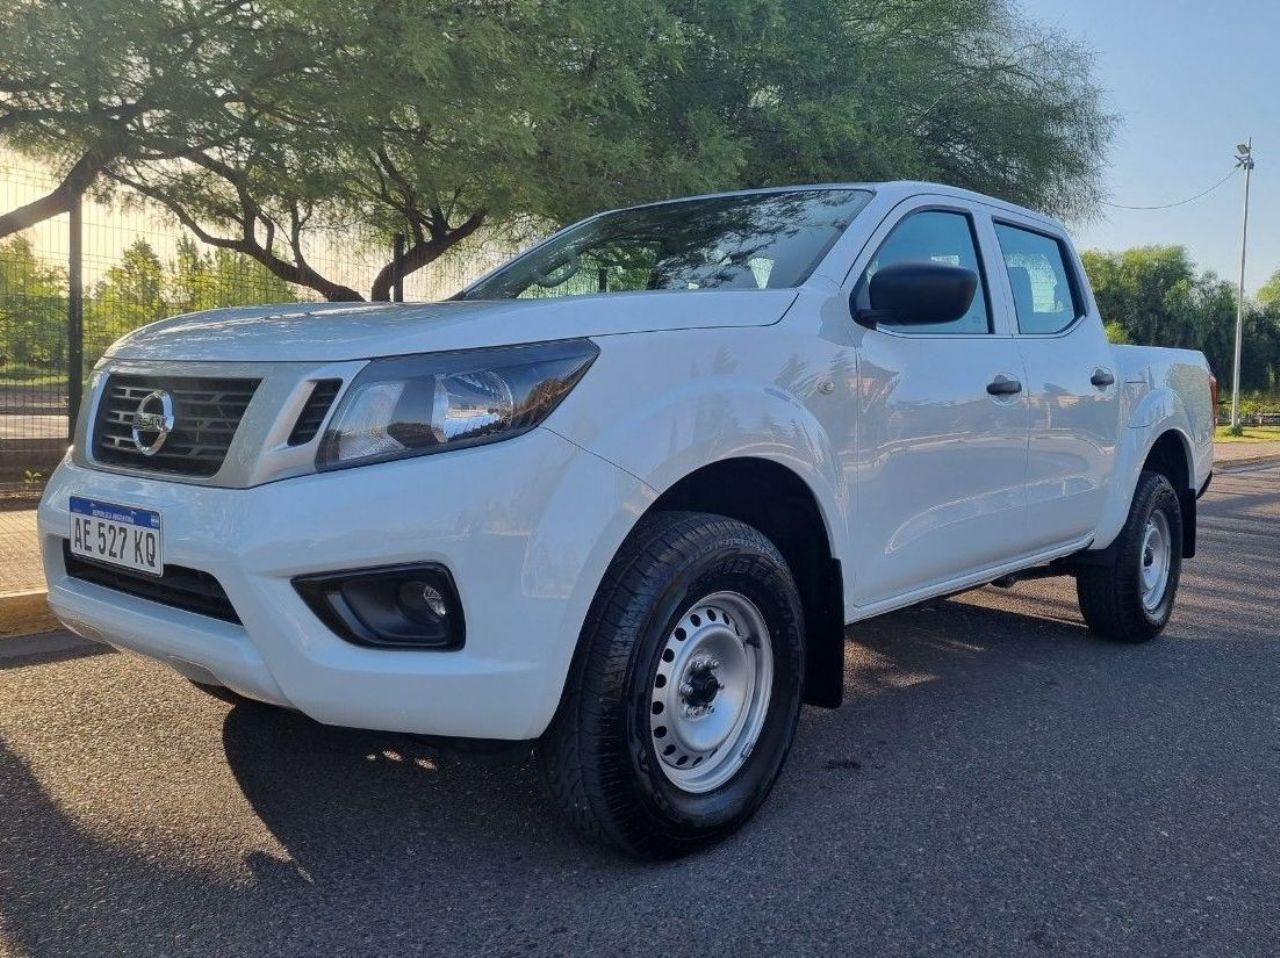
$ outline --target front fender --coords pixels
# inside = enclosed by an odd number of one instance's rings
[[[621,350],[606,341],[595,365],[547,425],[572,442],[632,474],[658,496],[701,467],[730,458],[757,458],[773,461],[793,471],[814,492],[835,556],[845,558],[847,496],[843,476],[826,431],[797,395],[815,387],[828,367],[817,351],[805,352],[805,342],[776,340],[747,348],[731,348],[723,337],[692,333],[633,337]],[[761,331],[739,331],[742,338],[755,339]]]

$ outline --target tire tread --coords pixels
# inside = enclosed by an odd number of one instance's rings
[[[1125,525],[1113,546],[1112,561],[1102,565],[1082,567],[1077,574],[1077,595],[1082,615],[1090,631],[1110,641],[1133,643],[1145,642],[1157,636],[1168,623],[1168,613],[1154,620],[1144,609],[1139,579],[1131,572],[1138,567],[1143,531],[1148,515],[1156,508],[1166,509],[1170,523],[1172,562],[1167,590],[1170,614],[1179,579],[1182,541],[1181,514],[1173,487],[1163,474],[1145,470],[1141,475]]]
[[[557,714],[536,748],[537,765],[546,792],[580,834],[646,858],[670,858],[705,843],[705,837],[687,841],[671,835],[656,835],[637,809],[629,779],[632,760],[644,761],[644,754],[631,754],[625,729],[626,719],[617,702],[625,700],[635,641],[650,616],[655,602],[671,582],[676,570],[692,566],[711,541],[737,540],[757,556],[741,555],[741,571],[750,572],[762,553],[774,564],[770,574],[787,567],[774,545],[754,528],[727,517],[702,513],[670,511],[644,517],[611,563],[589,611]],[[800,601],[788,574],[792,605],[798,610]]]

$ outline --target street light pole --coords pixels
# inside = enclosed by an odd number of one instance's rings
[[[1243,322],[1245,306],[1244,293],[1251,174],[1255,165],[1251,150],[1252,137],[1246,143],[1238,145],[1237,164],[1245,170],[1245,183],[1241,254],[1235,334],[1231,418],[1231,425],[1233,433],[1240,428],[1239,409],[1242,354]]]

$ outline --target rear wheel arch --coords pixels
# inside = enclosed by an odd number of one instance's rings
[[[1178,498],[1182,522],[1182,558],[1193,558],[1196,550],[1196,491],[1193,487],[1193,460],[1190,444],[1178,429],[1168,429],[1159,435],[1148,452],[1141,470],[1161,474],[1170,482]]]
[[[834,708],[841,703],[843,688],[844,638],[843,572],[832,547],[832,538],[818,498],[804,479],[791,469],[772,460],[755,457],[740,457],[716,461],[691,472],[667,488],[647,511],[697,511],[727,516],[756,528],[773,542],[786,560],[801,596],[806,628],[805,704]]]

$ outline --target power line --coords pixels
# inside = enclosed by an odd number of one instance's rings
[[[1112,203],[1104,201],[1103,205],[1117,209],[1135,211],[1152,211],[1168,209],[1188,204],[1204,197],[1217,190],[1235,175],[1242,168],[1239,164],[1224,177],[1212,186],[1205,190],[1191,197],[1175,202],[1166,204],[1145,206],[1132,206]]]

